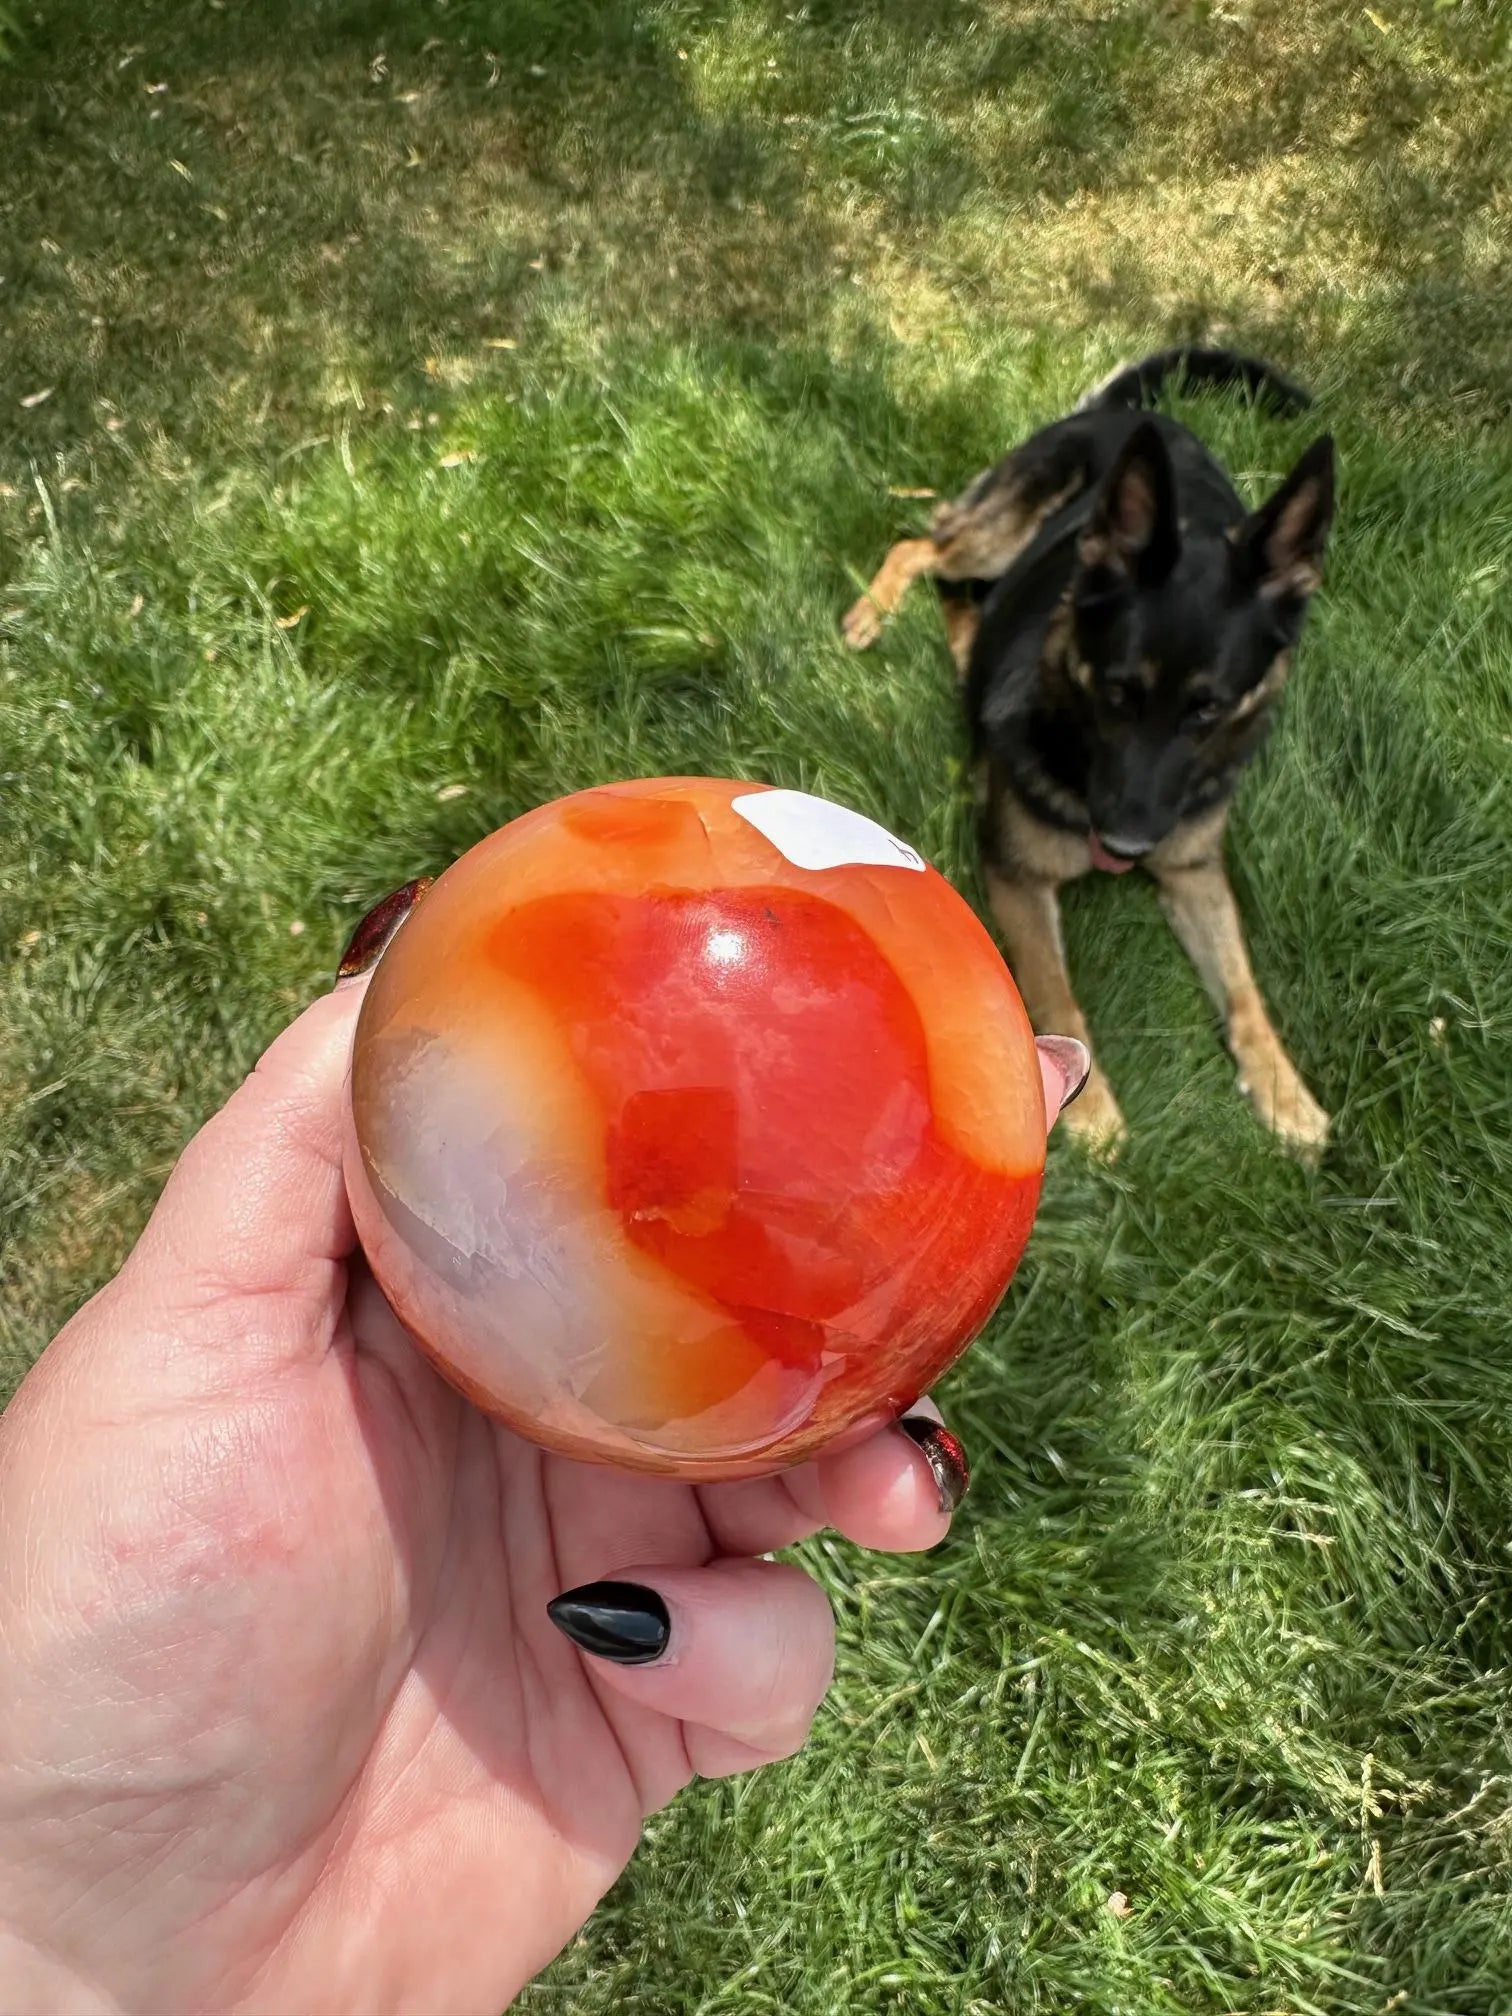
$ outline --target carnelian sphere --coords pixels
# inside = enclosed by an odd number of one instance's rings
[[[404,1323],[450,1382],[525,1437],[575,1457],[703,1480],[769,1474],[898,1413],[962,1353],[1000,1299],[1030,1233],[1046,1148],[1041,1079],[1028,1020],[1002,959],[969,906],[922,858],[866,818],[805,794],[719,780],[668,779],[593,788],[537,809],[482,841],[439,878],[385,949],[363,1003],[355,1042],[347,1181],[358,1232],[376,1279]]]

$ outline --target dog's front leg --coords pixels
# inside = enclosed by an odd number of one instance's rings
[[[1073,994],[1066,964],[1060,921],[1057,884],[1049,880],[1013,878],[989,866],[986,877],[992,910],[1005,942],[1009,965],[1036,1033],[1068,1035],[1090,1045],[1086,1022]],[[1094,1152],[1112,1157],[1127,1130],[1109,1083],[1094,1061],[1084,1092],[1066,1112],[1065,1123]]]
[[[842,636],[851,649],[866,649],[881,635],[883,619],[896,610],[913,581],[938,570],[940,551],[932,536],[897,542],[889,551],[865,593],[850,607],[842,621]]]
[[[1239,1081],[1262,1123],[1308,1161],[1316,1161],[1328,1139],[1330,1119],[1308,1091],[1272,1025],[1252,974],[1236,902],[1221,857],[1217,854],[1187,865],[1150,861],[1168,919],[1223,1018],[1228,1044],[1239,1068]]]

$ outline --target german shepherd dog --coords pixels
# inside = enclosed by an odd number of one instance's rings
[[[1138,864],[1157,880],[1165,913],[1222,1015],[1240,1082],[1261,1121],[1304,1158],[1320,1154],[1330,1125],[1285,1052],[1254,982],[1222,851],[1233,788],[1264,740],[1319,574],[1333,511],[1333,442],[1317,439],[1266,503],[1250,514],[1217,461],[1185,426],[1142,410],[1166,379],[1240,385],[1284,411],[1306,407],[1309,397],[1268,365],[1221,350],[1175,348],[1121,370],[935,513],[930,536],[898,542],[841,626],[850,646],[866,648],[916,577],[936,579],[980,777],[981,834],[990,898],[1016,981],[1037,1030],[1088,1037],[1066,968],[1058,902],[1059,885],[1094,868],[1116,874]],[[1125,1130],[1111,1087],[1095,1063],[1082,1098],[1066,1115],[1090,1146],[1110,1152]]]

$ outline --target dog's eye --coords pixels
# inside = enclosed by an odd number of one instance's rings
[[[1201,730],[1212,728],[1224,718],[1227,710],[1218,700],[1207,700],[1196,704],[1187,710],[1186,721],[1190,727]]]
[[[1110,713],[1120,716],[1129,715],[1133,710],[1133,691],[1127,683],[1119,682],[1110,682],[1103,689],[1104,704]]]

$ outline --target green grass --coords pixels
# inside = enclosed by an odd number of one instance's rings
[[[1251,1122],[1193,980],[1144,888],[1078,887],[1067,906],[1075,974],[1135,1138],[1111,1175],[1057,1146],[1033,1251],[998,1319],[942,1396],[977,1456],[978,1486],[949,1546],[922,1562],[812,1549],[838,1605],[843,1653],[833,1700],[801,1761],[679,1802],[580,1943],[524,1999],[539,2016],[1050,2012],[1495,2016],[1512,2006],[1512,1324],[1512,612],[1512,341],[1506,245],[1512,26],[1486,4],[1000,4],[281,0],[95,6],[51,0],[0,68],[0,273],[9,326],[0,396],[0,1345],[10,1380],[123,1253],[184,1137],[324,976],[362,907],[542,797],[608,775],[708,769],[809,786],[871,809],[977,893],[950,677],[927,596],[861,659],[834,635],[857,575],[920,509],[888,488],[953,487],[1122,356],[1175,335],[1227,331],[1317,384],[1345,471],[1336,551],[1276,744],[1241,796],[1233,856],[1259,972],[1294,1055],[1337,1120],[1337,1147],[1315,1177],[1281,1160]],[[1257,495],[1308,436],[1217,399],[1185,408]]]

